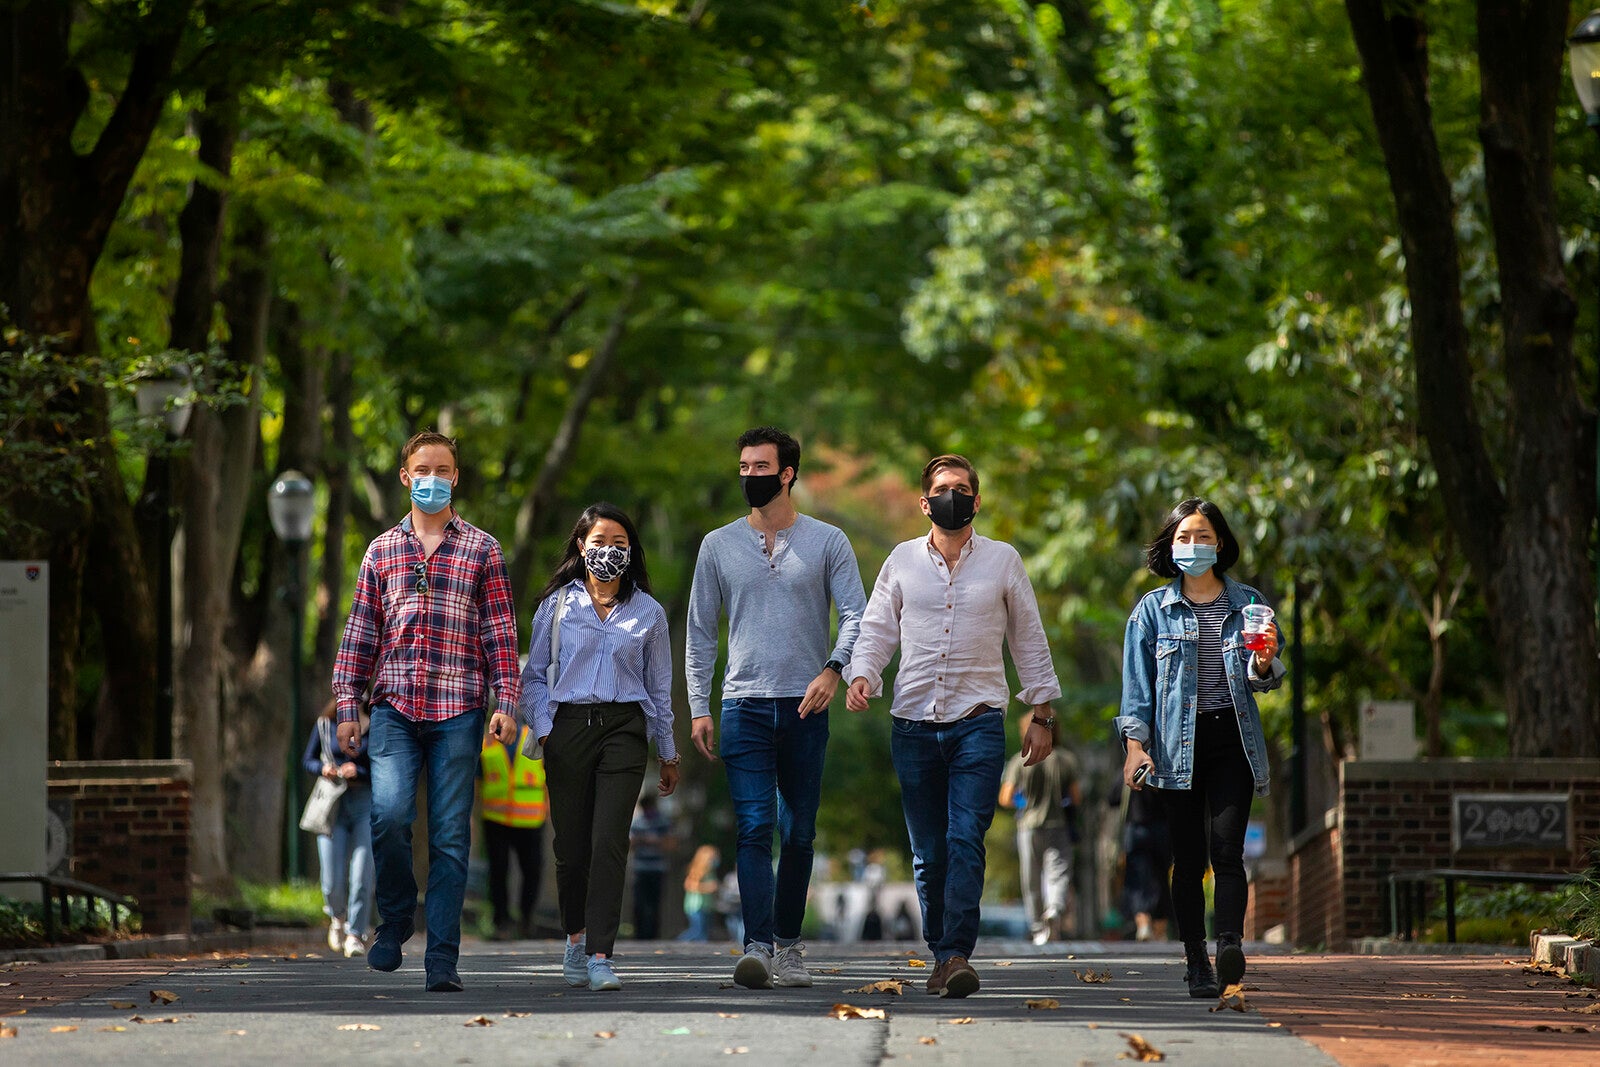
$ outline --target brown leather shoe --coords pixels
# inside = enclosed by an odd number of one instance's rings
[[[945,977],[948,968],[946,963],[935,963],[927,981],[926,990],[929,995],[942,995]]]
[[[959,999],[967,997],[978,990],[980,985],[979,977],[965,957],[955,956],[947,960],[944,967],[943,983],[938,995],[943,997]]]

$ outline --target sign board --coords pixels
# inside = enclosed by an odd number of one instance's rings
[[[1369,701],[1363,703],[1360,708],[1359,753],[1363,760],[1414,760],[1419,752],[1415,727],[1415,703],[1410,701]]]
[[[0,820],[0,871],[45,873],[47,864],[46,766],[48,755],[49,603],[49,569],[47,561],[0,561],[0,717],[5,727],[5,743],[0,746],[0,780],[6,784],[6,817]],[[39,901],[38,886],[30,884],[0,884],[0,894],[26,900]]]
[[[1535,793],[1458,793],[1452,795],[1452,843],[1455,851],[1525,852],[1530,851],[1571,852],[1573,840],[1571,795]]]

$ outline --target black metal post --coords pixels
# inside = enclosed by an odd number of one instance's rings
[[[170,456],[162,455],[151,459],[160,468],[157,476],[159,545],[157,554],[156,599],[157,646],[156,651],[156,684],[157,692],[153,756],[158,759],[171,759],[173,754],[173,718],[174,692],[172,672],[173,651],[172,554],[173,527],[172,516],[172,464]]]
[[[290,580],[286,591],[291,621],[291,702],[291,716],[287,747],[285,872],[290,879],[299,879],[304,872],[300,851],[300,836],[299,767],[297,755],[301,717],[301,655],[303,618],[301,565],[300,556],[303,544],[291,541],[288,546],[290,561]]]
[[[1294,584],[1291,623],[1291,733],[1292,737],[1291,762],[1290,827],[1291,837],[1301,832],[1307,824],[1307,755],[1304,689],[1306,683],[1304,661],[1304,634],[1302,604],[1305,594],[1305,583],[1297,578]]]

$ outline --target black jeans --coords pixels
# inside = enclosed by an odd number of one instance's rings
[[[485,818],[482,823],[489,870],[489,894],[495,926],[500,927],[510,923],[508,889],[511,853],[515,851],[521,877],[518,916],[526,933],[530,931],[542,873],[543,846],[542,827],[513,827]]]
[[[632,817],[644,775],[648,752],[646,726],[639,703],[586,705],[560,704],[544,748],[560,913],[565,934],[586,931],[586,952],[612,954],[619,924]]]
[[[1220,714],[1198,716],[1192,785],[1190,790],[1161,790],[1170,832],[1173,861],[1171,893],[1181,940],[1187,943],[1206,940],[1203,878],[1208,862],[1214,873],[1214,925],[1217,933],[1242,934],[1248,891],[1243,862],[1243,844],[1254,791],[1254,779],[1241,739],[1235,714],[1230,710]]]

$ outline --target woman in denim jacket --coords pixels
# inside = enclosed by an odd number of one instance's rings
[[[1264,647],[1252,652],[1244,646],[1242,607],[1266,603],[1260,592],[1223,574],[1239,557],[1239,546],[1219,508],[1207,500],[1191,498],[1178,503],[1146,550],[1147,569],[1173,582],[1142,597],[1128,621],[1124,645],[1123,696],[1115,727],[1125,746],[1124,782],[1132,789],[1155,786],[1167,814],[1173,852],[1172,899],[1187,958],[1186,980],[1191,997],[1210,997],[1241,979],[1246,965],[1241,943],[1247,890],[1243,861],[1243,844],[1252,798],[1268,793],[1269,775],[1263,732],[1253,693],[1278,688],[1286,671],[1276,654],[1282,638],[1275,623],[1267,629]],[[1202,880],[1209,862],[1215,873],[1216,971],[1207,953]]]

